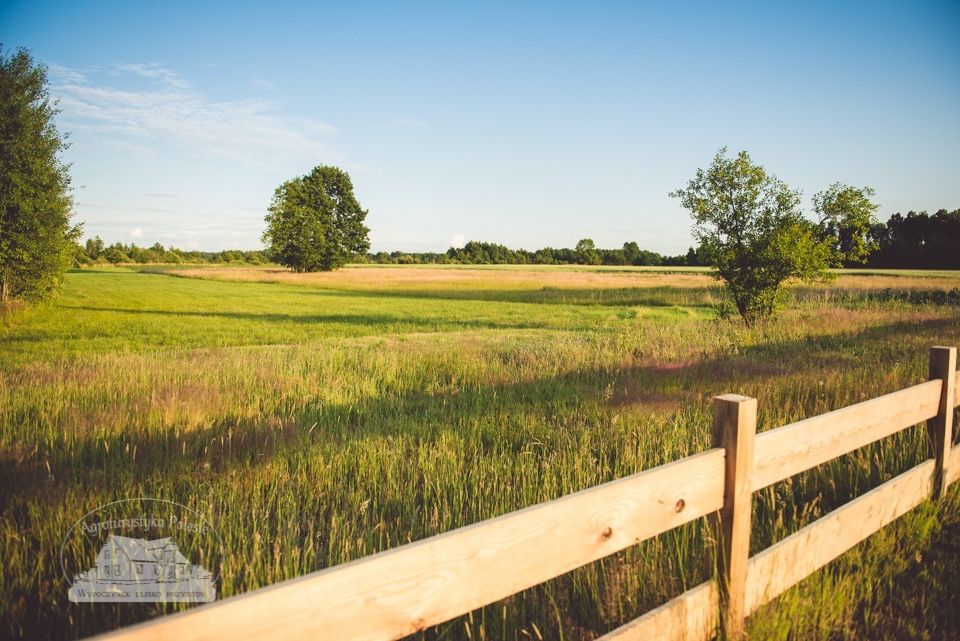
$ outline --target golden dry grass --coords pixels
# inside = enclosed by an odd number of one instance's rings
[[[495,270],[470,268],[390,267],[369,268],[352,266],[331,272],[297,273],[278,267],[224,268],[195,268],[175,271],[178,275],[199,278],[247,282],[274,282],[335,289],[345,288],[367,290],[442,289],[483,289],[496,288],[529,290],[548,287],[585,289],[634,287],[646,288],[671,286],[683,288],[711,286],[716,282],[705,274],[595,271],[573,270],[569,271],[526,269]]]
[[[186,277],[243,282],[268,282],[301,285],[329,289],[346,289],[391,291],[406,290],[481,290],[492,289],[531,290],[547,288],[584,289],[661,288],[706,288],[718,286],[718,282],[705,272],[672,271],[668,272],[629,268],[617,269],[587,269],[579,267],[535,267],[515,266],[505,269],[483,267],[417,266],[348,266],[334,272],[295,273],[280,267],[198,267],[175,270],[175,274]],[[840,273],[836,280],[820,286],[833,288],[862,290],[876,289],[948,290],[960,287],[960,272],[946,273],[934,279],[923,273],[892,272],[888,274],[874,273]]]

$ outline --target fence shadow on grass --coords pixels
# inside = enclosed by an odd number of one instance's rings
[[[94,492],[121,485],[126,480],[149,486],[150,480],[188,473],[185,482],[204,488],[211,478],[224,474],[257,474],[258,467],[275,457],[293,456],[323,440],[334,446],[358,439],[402,435],[428,442],[452,427],[454,416],[461,425],[483,422],[519,408],[543,412],[582,402],[630,404],[630,399],[603,398],[600,383],[659,389],[676,410],[689,405],[705,406],[708,396],[733,391],[756,395],[757,386],[773,376],[805,375],[811,363],[819,363],[818,371],[849,370],[855,361],[838,358],[838,354],[858,354],[888,346],[892,336],[908,333],[915,338],[916,350],[904,352],[902,359],[922,359],[929,343],[956,343],[958,327],[954,318],[911,323],[891,323],[848,334],[767,343],[747,347],[735,356],[709,358],[679,366],[639,365],[616,371],[586,368],[555,376],[544,376],[531,381],[464,388],[457,395],[410,390],[394,396],[374,398],[352,405],[315,406],[308,398],[288,412],[290,421],[277,427],[229,416],[206,430],[180,434],[169,428],[143,434],[127,434],[56,447],[17,463],[6,458],[0,467],[0,483],[15,495],[21,507],[10,511],[11,494],[3,495],[3,512],[23,517],[22,507],[31,500],[55,503],[69,489]],[[703,423],[689,424],[691,451],[706,449],[709,412],[703,411]],[[529,439],[506,431],[489,434],[519,455]],[[652,451],[649,456],[650,465],[663,464],[662,455]],[[409,415],[421,416],[424,425],[410,425]],[[135,462],[131,460],[131,445],[140,453]],[[402,506],[385,505],[383,509],[401,512]],[[51,568],[55,559],[37,559]]]
[[[377,397],[346,405],[317,403],[307,398],[297,407],[284,409],[287,419],[281,422],[254,421],[242,415],[227,416],[205,429],[186,432],[170,427],[144,433],[118,434],[105,438],[99,436],[69,445],[65,443],[13,460],[9,454],[0,459],[0,484],[14,489],[18,497],[90,481],[92,469],[107,476],[134,465],[138,478],[146,478],[178,466],[197,470],[206,463],[215,472],[223,472],[234,466],[256,466],[287,447],[306,448],[318,440],[343,443],[368,437],[404,436],[431,440],[454,424],[471,424],[482,418],[495,418],[522,408],[545,413],[590,400],[619,409],[646,402],[658,413],[669,413],[694,404],[706,405],[714,394],[733,392],[756,396],[756,384],[779,376],[800,375],[814,361],[822,372],[850,369],[856,362],[855,354],[885,345],[900,332],[929,334],[923,345],[950,341],[936,339],[945,330],[957,331],[956,319],[946,318],[912,322],[899,322],[872,327],[856,333],[757,344],[743,348],[738,355],[709,358],[683,365],[637,365],[616,371],[605,369],[581,369],[521,382],[466,387],[455,394],[408,390],[394,396]],[[605,386],[619,391],[606,399],[601,399]],[[134,464],[128,451],[135,446],[138,455]],[[902,358],[925,358],[919,353]],[[417,424],[411,424],[409,416],[417,416]],[[0,509],[7,501],[0,497]]]

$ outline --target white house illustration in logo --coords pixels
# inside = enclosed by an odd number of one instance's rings
[[[215,599],[216,593],[211,572],[198,565],[193,565],[180,551],[175,541],[169,537],[152,540],[141,539],[110,535],[97,556],[95,566],[77,576],[69,591],[69,599],[74,602],[209,602]]]

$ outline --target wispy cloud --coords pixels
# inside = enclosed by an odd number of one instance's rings
[[[171,87],[189,88],[190,84],[176,72],[155,62],[147,64],[136,64],[124,63],[115,65],[116,69],[122,72],[128,72],[145,78],[158,80]]]
[[[96,131],[108,143],[142,152],[160,143],[173,143],[190,148],[206,156],[225,158],[256,167],[305,162],[345,161],[324,139],[337,131],[335,127],[313,119],[285,115],[274,103],[264,100],[215,101],[207,98],[174,70],[155,63],[145,64],[124,63],[114,66],[108,77],[113,83],[97,82],[84,72],[63,66],[51,67],[54,94],[59,98],[64,123],[70,128]],[[147,89],[132,90],[115,87],[131,75],[146,79],[150,85]]]
[[[50,77],[56,81],[78,83],[86,82],[86,75],[79,70],[55,64],[51,64],[47,66]]]

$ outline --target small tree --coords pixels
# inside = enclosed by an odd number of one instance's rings
[[[775,177],[766,173],[762,166],[753,164],[745,151],[727,159],[724,147],[717,153],[708,169],[700,169],[686,187],[672,192],[691,213],[694,220],[693,232],[700,245],[701,252],[713,267],[715,277],[724,281],[737,309],[747,324],[772,315],[780,288],[789,279],[811,280],[825,278],[832,255],[830,243],[819,236],[816,227],[801,214],[800,194]]]
[[[104,241],[99,236],[95,236],[92,238],[86,240],[85,247],[85,251],[90,258],[95,261],[99,259],[104,250]]]
[[[57,111],[49,96],[46,67],[34,63],[29,51],[20,48],[8,57],[0,47],[0,299],[4,303],[14,298],[37,300],[50,296],[61,286],[66,269],[74,262],[80,227],[71,225],[72,205],[68,168],[60,159],[61,152],[66,148],[65,137],[58,132],[53,121]]]
[[[588,238],[579,240],[575,248],[576,259],[577,263],[587,265],[598,265],[602,262],[600,256],[596,249],[594,241]]]
[[[819,237],[829,243],[833,252],[832,264],[838,267],[848,264],[863,264],[877,246],[869,235],[872,226],[877,222],[873,216],[879,207],[870,199],[876,194],[871,187],[857,188],[838,182],[812,197],[814,212],[819,216],[818,231]]]
[[[362,210],[354,195],[351,180],[346,172],[331,166],[318,166],[309,174],[285,182],[276,190],[266,219],[267,227],[263,239],[273,260],[298,272],[328,271],[341,266],[359,254],[363,254],[369,249],[368,228],[363,224],[368,211]]]

